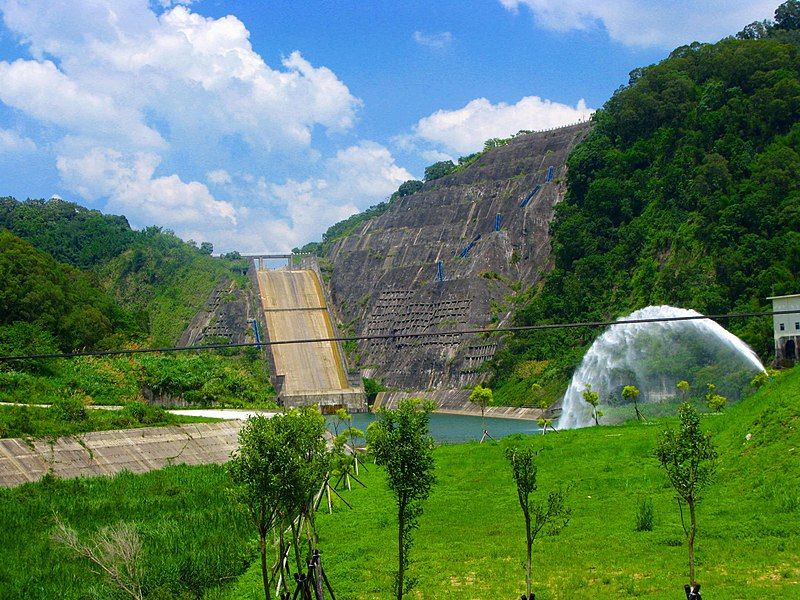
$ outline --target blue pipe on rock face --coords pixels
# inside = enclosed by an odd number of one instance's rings
[[[541,185],[537,184],[533,189],[523,200],[520,204],[518,208],[524,208],[537,193],[541,189]]]

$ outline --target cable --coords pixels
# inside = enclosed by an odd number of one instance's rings
[[[401,334],[379,334],[355,336],[285,340],[222,344],[213,344],[177,347],[141,348],[93,351],[8,356],[0,356],[0,361],[65,358],[88,356],[105,356],[168,352],[194,351],[232,348],[273,346],[278,345],[337,342],[368,340],[395,340],[407,338],[459,336],[477,334],[508,333],[543,330],[562,329],[585,327],[605,327],[617,325],[647,323],[687,321],[708,319],[713,320],[763,317],[779,315],[800,314],[800,309],[775,311],[732,313],[637,319],[623,319],[612,321],[596,321],[532,325],[431,332],[413,332]]]

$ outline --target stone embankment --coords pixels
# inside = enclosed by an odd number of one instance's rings
[[[379,393],[372,410],[383,408],[396,409],[400,401],[407,398],[423,398],[435,402],[437,407],[435,413],[481,416],[480,407],[469,401],[470,390],[426,390],[428,391],[408,392],[395,391]],[[543,409],[523,407],[503,407],[491,406],[486,408],[485,417],[531,420],[536,420],[543,416]]]
[[[177,464],[195,465],[225,463],[236,446],[238,433],[244,421],[234,420],[218,423],[201,423],[176,426],[94,432],[51,440],[0,439],[0,487],[10,487],[39,480],[47,473],[64,478],[99,475],[111,475],[124,471],[140,473]]]

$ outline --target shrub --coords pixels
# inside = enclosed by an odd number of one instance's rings
[[[641,500],[638,508],[635,521],[635,531],[639,532],[646,531],[652,531],[654,522],[654,512],[652,500],[649,498],[645,498]]]
[[[56,399],[52,404],[49,410],[56,420],[73,423],[85,421],[87,418],[87,410],[83,399],[76,395],[72,395]]]

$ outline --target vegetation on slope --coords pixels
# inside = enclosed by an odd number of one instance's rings
[[[160,397],[165,404],[185,402],[195,406],[238,407],[274,407],[275,392],[269,381],[265,363],[257,352],[248,350],[242,353],[226,356],[213,352],[107,357],[83,357],[68,359],[38,361],[32,365],[10,362],[0,365],[0,397],[6,402],[49,404],[59,399],[78,395],[86,404],[105,405],[121,405],[139,401],[146,397]]]
[[[37,250],[30,244],[6,231],[0,231],[0,345],[5,350],[13,350],[21,347],[40,353],[53,351],[55,346],[65,351],[87,348],[105,348],[116,345],[124,340],[141,338],[144,334],[144,325],[137,315],[121,308],[110,296],[100,289],[91,276],[73,267],[54,261],[49,255]],[[31,348],[29,336],[37,339],[41,347]]]
[[[568,159],[568,193],[558,208],[551,227],[554,268],[542,284],[520,300],[515,316],[515,324],[600,320],[618,317],[648,305],[669,304],[709,313],[769,310],[767,296],[797,292],[800,288],[800,184],[796,176],[800,167],[800,39],[797,31],[766,29],[760,39],[726,39],[716,44],[694,44],[678,48],[663,62],[632,72],[629,84],[619,90],[594,117],[594,128]],[[555,376],[564,379],[596,332],[561,330],[514,336],[497,357],[495,386],[518,385],[514,367],[524,361],[553,360]],[[731,320],[729,328],[768,359],[772,351],[771,319]]]
[[[132,230],[124,217],[103,214],[60,199],[18,201],[12,198],[0,198],[0,230],[6,229],[57,260],[92,273],[94,280],[124,307],[135,314],[155,345],[171,345],[175,342],[222,277],[233,277],[247,267],[233,253],[223,258],[210,257],[213,246],[209,243],[183,242],[170,231],[155,227],[148,227],[140,231]],[[240,285],[248,285],[243,277]]]
[[[93,431],[174,425],[185,423],[213,421],[210,419],[174,415],[161,408],[138,402],[128,404],[120,410],[88,410],[79,394],[57,399],[51,407],[42,407],[22,405],[6,406],[0,405],[0,438],[43,438],[52,439]]]

